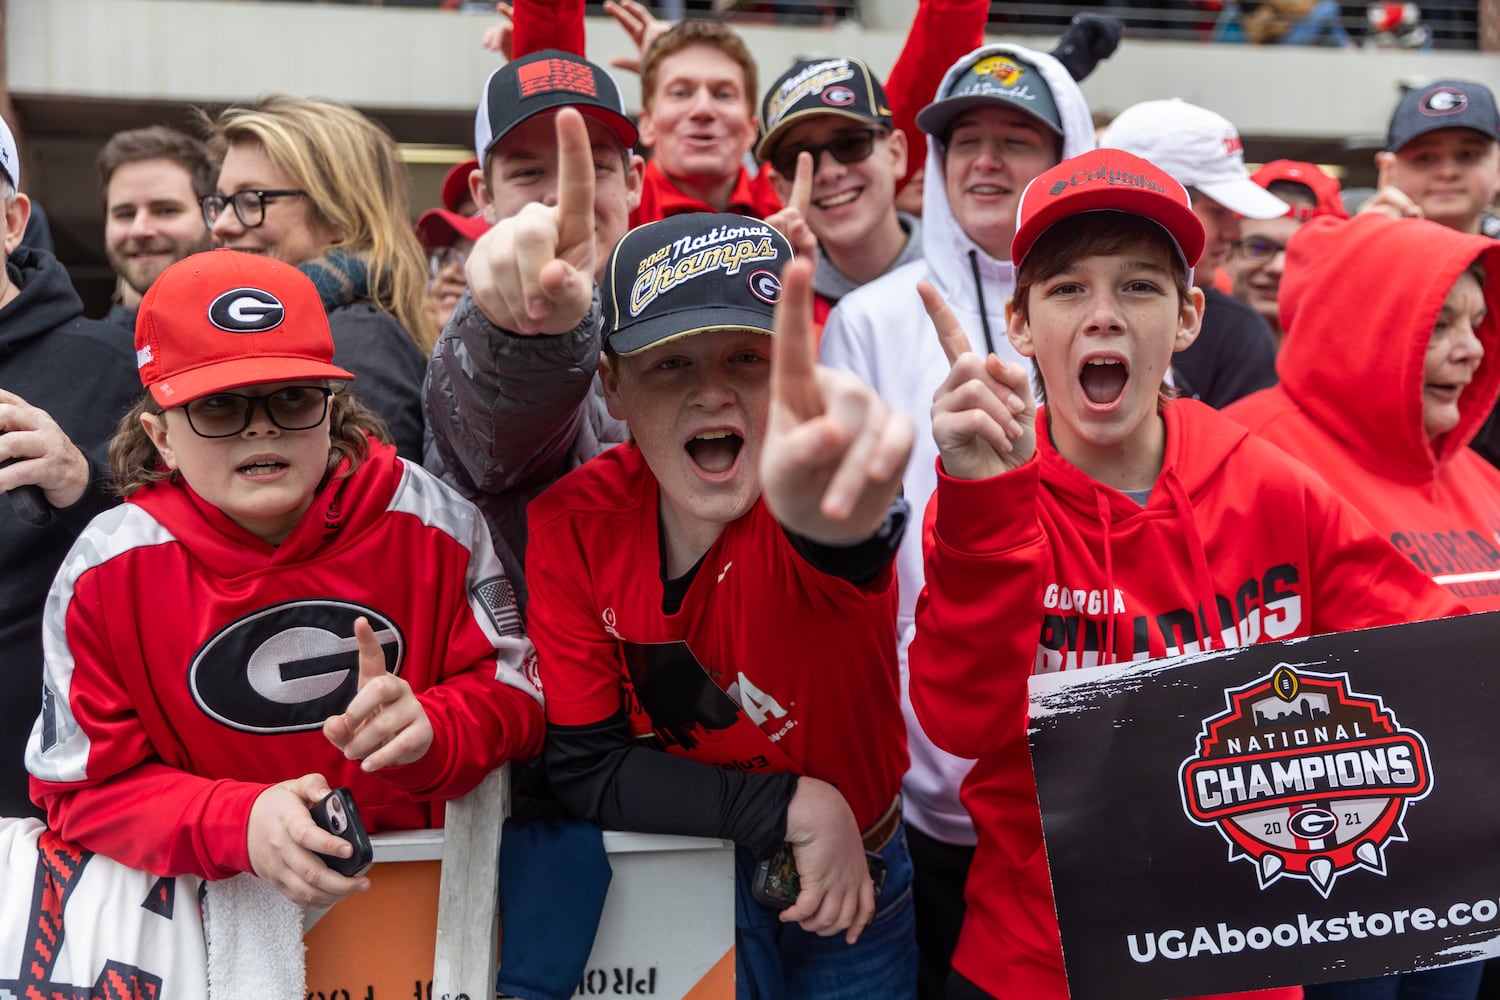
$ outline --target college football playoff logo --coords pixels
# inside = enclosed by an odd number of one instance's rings
[[[1243,859],[1255,864],[1262,889],[1284,876],[1305,879],[1326,899],[1339,875],[1360,867],[1384,876],[1386,844],[1407,839],[1401,824],[1409,804],[1426,796],[1433,785],[1428,750],[1421,734],[1401,727],[1379,697],[1351,692],[1347,675],[1305,672],[1281,663],[1271,675],[1226,692],[1226,711],[1204,721],[1196,753],[1180,765],[1180,788],[1185,812],[1195,824],[1216,828],[1230,845],[1229,860]]]

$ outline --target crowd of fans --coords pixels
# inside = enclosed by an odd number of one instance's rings
[[[1066,998],[1067,989],[1024,733],[1028,675],[1178,653],[1182,638],[1126,634],[1133,615],[1200,606],[1194,649],[1242,642],[1219,597],[1272,561],[1302,565],[1300,636],[1500,609],[1500,242],[1500,110],[1483,84],[1448,78],[1406,92],[1392,110],[1376,191],[1351,217],[1336,179],[1314,164],[1277,159],[1250,173],[1233,123],[1168,94],[1123,110],[1099,134],[1079,82],[1122,41],[1119,19],[1079,13],[1053,51],[985,42],[986,0],[923,0],[897,63],[883,79],[854,52],[763,68],[723,21],[662,21],[635,0],[604,4],[638,45],[643,107],[632,117],[611,74],[581,52],[583,4],[529,0],[486,37],[504,58],[476,98],[474,158],[448,172],[439,206],[412,218],[394,141],[359,111],[333,101],[271,94],[202,119],[200,138],[159,126],[116,134],[98,155],[107,254],[120,282],[108,316],[88,320],[58,259],[26,243],[30,211],[14,139],[0,121],[5,268],[0,283],[0,633],[5,727],[0,743],[0,909],[31,906],[29,865],[57,850],[188,884],[254,874],[298,907],[324,907],[371,885],[316,858],[350,852],[307,811],[335,786],[350,787],[371,830],[440,825],[442,805],[507,761],[517,766],[518,818],[570,833],[512,840],[588,871],[603,828],[721,837],[736,843],[736,970],[740,997]],[[521,996],[571,996],[602,911],[603,891],[542,907],[524,947],[557,952],[546,981],[499,984]],[[1470,964],[1375,980],[1306,986],[1307,998],[1477,997],[1483,965]],[[1062,581],[1122,595],[1086,629],[1038,638],[1041,593]],[[1391,544],[1411,532],[1481,539],[1453,566]],[[74,968],[47,968],[45,982],[93,981],[92,953],[75,939]],[[1316,5],[1286,5],[1283,35],[1297,32]],[[778,900],[776,872],[791,864],[801,892]],[[1378,346],[1348,338],[1362,323],[1381,327]]]

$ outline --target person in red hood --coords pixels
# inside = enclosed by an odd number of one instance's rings
[[[1318,470],[1421,570],[1475,610],[1500,610],[1500,472],[1467,447],[1500,396],[1500,242],[1426,221],[1365,214],[1347,222],[1327,218],[1308,223],[1290,242],[1280,307],[1290,335],[1278,360],[1279,385],[1242,399],[1225,411],[1252,431]],[[1349,350],[1350,316],[1381,316],[1380,350]],[[1398,254],[1425,262],[1420,269],[1380,268],[1374,281],[1369,264]]]
[[[1310,470],[1200,402],[1166,398],[1160,390],[1173,353],[1190,345],[1201,323],[1202,291],[1191,286],[1191,267],[1202,254],[1206,235],[1182,186],[1149,162],[1118,149],[1101,149],[1066,160],[1035,178],[1022,195],[1012,253],[1018,280],[1006,313],[1009,341],[1037,367],[1048,405],[1033,403],[1026,367],[970,352],[969,339],[932,287],[920,286],[953,368],[934,398],[932,430],[940,451],[937,492],[928,509],[925,589],[917,608],[909,671],[912,705],[931,739],[948,752],[978,760],[961,790],[979,837],[966,895],[968,908],[949,982],[949,1000],[995,997],[1064,1000],[1068,991],[1027,744],[1027,680],[1031,673],[1109,665],[1462,613],[1466,608],[1422,574]],[[1058,608],[1059,589],[1099,596],[1081,608]],[[1298,998],[1300,986],[1263,993],[1264,997]]]

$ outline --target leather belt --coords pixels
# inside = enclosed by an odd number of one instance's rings
[[[888,845],[900,824],[901,816],[901,796],[897,795],[885,812],[862,834],[864,849],[869,852],[878,853]]]

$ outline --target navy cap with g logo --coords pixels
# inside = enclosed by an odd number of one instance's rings
[[[865,63],[853,58],[800,60],[779,77],[768,89],[761,103],[760,137],[755,149],[757,159],[768,160],[777,139],[798,121],[814,115],[834,114],[863,123],[891,128],[893,117],[884,90]]]
[[[780,273],[793,256],[790,244],[781,233],[761,220],[730,214],[696,213],[672,217],[633,229],[614,247],[601,283],[605,341],[617,355],[631,355],[684,336],[716,330],[748,330],[770,334],[774,333],[774,308],[781,296]]]
[[[1395,152],[1414,139],[1431,131],[1448,128],[1466,128],[1479,132],[1493,141],[1500,141],[1500,116],[1493,93],[1483,84],[1472,81],[1447,79],[1409,90],[1403,95],[1390,120],[1385,150]]]

